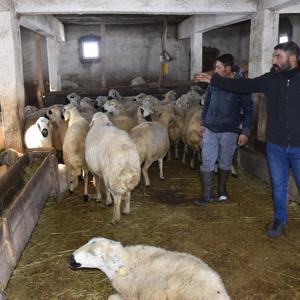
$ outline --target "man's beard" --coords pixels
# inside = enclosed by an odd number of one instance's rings
[[[274,64],[273,65],[271,69],[269,70],[272,72],[278,73],[281,72],[285,72],[289,71],[292,67],[289,61],[288,61],[280,67],[278,65]]]

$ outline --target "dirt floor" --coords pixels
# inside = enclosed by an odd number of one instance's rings
[[[293,202],[289,207],[289,225],[287,231],[287,237],[271,240],[265,236],[265,225],[272,220],[272,203],[270,187],[244,171],[239,170],[239,175],[237,179],[230,177],[229,184],[230,201],[226,203],[212,203],[204,207],[194,207],[192,201],[198,197],[201,191],[198,172],[190,169],[188,165],[183,165],[178,161],[165,162],[165,181],[159,179],[157,165],[152,166],[149,173],[152,186],[146,189],[142,181],[132,195],[132,213],[128,216],[123,216],[119,224],[115,226],[110,225],[112,209],[106,208],[104,203],[86,202],[81,201],[82,184],[73,195],[65,194],[59,208],[53,199],[49,199],[30,240],[5,291],[9,299],[106,299],[113,291],[109,281],[100,270],[85,270],[73,271],[68,268],[66,257],[92,237],[100,236],[119,241],[124,245],[145,244],[190,253],[201,258],[220,274],[232,299],[280,299],[285,300],[300,299],[300,206]]]

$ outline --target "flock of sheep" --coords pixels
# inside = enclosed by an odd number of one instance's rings
[[[97,201],[101,201],[101,179],[106,189],[106,205],[114,204],[112,224],[119,223],[121,215],[120,211],[122,198],[124,200],[123,213],[129,215],[131,191],[139,184],[142,172],[146,186],[151,185],[147,170],[157,160],[159,164],[159,177],[163,179],[163,161],[166,156],[171,160],[171,148],[175,148],[175,158],[179,160],[178,145],[181,140],[185,145],[182,161],[186,163],[186,154],[190,148],[193,152],[190,167],[195,167],[195,157],[199,150],[201,144],[200,129],[203,98],[194,88],[178,98],[174,91],[169,91],[162,101],[151,95],[140,94],[133,97],[123,97],[115,90],[110,90],[108,97],[100,96],[95,100],[72,93],[67,96],[69,103],[65,105],[56,105],[38,110],[34,107],[26,107],[26,121],[24,135],[24,143],[28,149],[43,148],[55,148],[58,153],[62,153],[63,165],[59,164],[60,188],[61,192],[68,189],[71,193],[78,184],[78,176],[82,175],[84,182],[84,201],[93,198]],[[158,248],[143,245],[124,247],[117,242],[101,238],[95,238],[69,256],[69,266],[73,269],[84,267],[100,269],[107,275],[118,294],[111,295],[108,299],[221,299],[230,299],[219,275],[200,259],[185,253],[173,252]],[[0,163],[10,166],[22,155],[11,149],[0,152]],[[93,175],[97,193],[94,195],[88,194],[88,173]]]
[[[69,94],[67,98],[69,103],[65,105],[54,105],[50,107],[40,109],[30,106],[26,106],[25,113],[26,120],[24,134],[24,143],[28,149],[43,148],[55,148],[62,156],[65,166],[60,165],[59,171],[61,177],[65,178],[66,184],[60,177],[61,191],[67,189],[72,193],[78,182],[78,176],[82,175],[84,182],[84,201],[93,198],[97,201],[101,201],[101,179],[106,189],[106,205],[114,204],[114,211],[112,224],[116,224],[120,219],[121,198],[125,201],[123,213],[128,214],[130,210],[130,201],[131,191],[139,184],[141,172],[146,186],[151,185],[147,169],[157,160],[159,164],[159,176],[163,180],[163,160],[166,155],[171,159],[171,147],[174,146],[176,159],[179,159],[178,148],[179,142],[183,141],[185,145],[183,160],[185,164],[187,149],[192,149],[193,153],[190,165],[193,169],[195,162],[195,156],[199,151],[201,140],[199,133],[202,96],[193,88],[177,99],[176,93],[172,90],[166,93],[164,99],[160,100],[151,95],[141,94],[130,97],[122,97],[118,91],[114,89],[110,90],[108,96],[100,96],[95,100],[86,97],[82,98],[75,93]],[[88,194],[88,173],[93,175],[97,193],[94,195]],[[20,157],[14,150],[7,150],[0,154],[0,163],[5,164],[3,156]]]

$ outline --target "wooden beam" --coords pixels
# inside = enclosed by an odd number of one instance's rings
[[[45,91],[44,87],[43,72],[41,60],[41,52],[40,39],[40,35],[37,33],[35,33],[35,41],[36,61],[36,73],[38,84],[37,89],[37,93],[38,107],[40,108],[44,107],[43,101],[44,91]]]

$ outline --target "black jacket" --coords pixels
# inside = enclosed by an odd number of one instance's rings
[[[212,76],[211,84],[226,90],[239,93],[247,93],[260,92],[265,94],[267,98],[267,141],[283,147],[300,147],[300,72],[299,68],[295,68],[287,72],[282,72],[278,73],[274,72],[270,72],[258,77],[251,79],[229,79],[218,76]]]
[[[209,85],[206,93],[204,105],[201,117],[203,126],[214,132],[234,132],[249,135],[252,122],[253,104],[251,95],[247,94],[239,94],[226,91],[215,86]],[[235,78],[243,78],[243,73],[240,71],[236,73]],[[243,110],[243,116],[242,129],[240,129],[241,118],[240,114]]]

